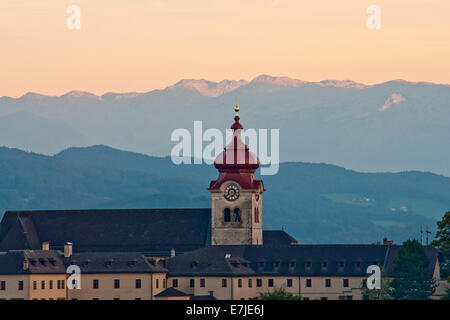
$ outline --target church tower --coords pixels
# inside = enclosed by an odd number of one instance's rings
[[[234,124],[230,127],[233,131],[233,137],[231,142],[225,147],[223,152],[216,157],[214,164],[215,168],[219,170],[219,176],[217,180],[211,181],[209,189],[212,200],[211,235],[212,245],[263,245],[262,233],[262,194],[265,190],[262,180],[256,180],[254,174],[255,170],[259,168],[259,161],[256,155],[249,151],[249,147],[241,140],[241,132],[243,127],[239,122],[239,108],[236,101]]]

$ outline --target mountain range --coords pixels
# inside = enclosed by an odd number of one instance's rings
[[[261,177],[267,190],[263,195],[263,224],[265,229],[284,229],[302,243],[373,243],[386,237],[399,243],[409,238],[419,238],[421,226],[431,231],[430,241],[436,230],[436,221],[440,220],[450,204],[450,178],[430,173],[414,171],[395,173],[362,173],[327,164],[296,162],[281,163],[278,174]],[[53,156],[43,155],[0,146],[0,218],[5,210],[125,208],[208,208],[212,205],[207,189],[210,181],[217,178],[217,170],[211,165],[174,165],[169,157],[154,157],[104,146],[94,146],[85,148],[69,148]]]
[[[193,120],[202,120],[204,129],[217,128],[223,130],[232,124],[234,96],[239,96],[241,122],[245,128],[280,129],[280,158],[282,162],[295,161],[336,164],[343,167],[365,172],[419,170],[450,176],[450,85],[396,80],[373,85],[367,85],[348,80],[330,80],[311,82],[285,77],[262,75],[250,80],[232,80],[214,81],[186,79],[164,89],[140,93],[107,93],[99,96],[88,92],[72,91],[60,96],[48,96],[30,92],[19,98],[0,97],[0,145],[18,148],[48,155],[53,155],[70,146],[108,145],[117,148],[157,156],[168,156],[174,144],[169,138],[175,128],[186,128],[193,132]]]

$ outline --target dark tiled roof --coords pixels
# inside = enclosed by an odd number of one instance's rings
[[[161,272],[164,273],[168,271],[158,264],[152,263],[141,254],[139,253],[127,253],[129,252],[122,253],[114,252],[102,253],[97,252],[93,253],[75,253],[69,258],[65,259],[66,266],[71,264],[79,266],[82,274],[87,273],[157,273]]]
[[[12,251],[0,253],[0,274],[26,274],[30,273],[39,274],[55,274],[53,273],[63,274],[66,272],[66,268],[60,255],[55,251],[31,250],[24,250],[22,251]],[[28,268],[24,268],[25,261],[27,262]]]
[[[156,295],[154,296],[157,297],[171,297],[190,296],[190,295],[183,292],[172,287],[168,288]]]
[[[390,265],[395,257],[395,250],[390,251],[397,246],[377,245],[300,245],[280,247],[270,247],[265,246],[211,246],[193,251],[170,259],[168,263],[169,276],[193,276],[197,275],[214,276],[248,276],[253,275],[268,276],[272,275],[295,276],[366,276],[367,266],[375,264],[385,267]],[[438,251],[431,247],[425,247],[431,258]],[[430,271],[434,266],[435,261],[430,261]]]
[[[281,246],[297,244],[297,240],[284,231],[282,230],[263,230],[263,240],[264,246]]]
[[[0,225],[0,251],[15,249],[40,249],[42,242],[49,241],[51,249],[62,250],[65,242],[73,242],[75,252],[111,252],[115,251],[124,252],[169,252],[173,247],[178,252],[184,252],[203,247],[210,243],[210,209],[136,209],[132,210],[73,210],[51,211],[14,211],[6,212]]]

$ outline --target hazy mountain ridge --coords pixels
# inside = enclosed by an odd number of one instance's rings
[[[53,97],[34,94],[28,94],[20,98],[0,98],[0,116],[21,112],[33,113],[43,119],[61,121],[80,133],[85,138],[77,142],[72,140],[62,147],[43,148],[41,143],[26,149],[41,153],[54,154],[71,145],[85,146],[100,144],[151,155],[167,156],[174,144],[169,140],[173,129],[184,128],[193,131],[193,120],[203,120],[203,129],[212,127],[224,130],[232,124],[234,97],[239,96],[241,120],[245,128],[280,128],[280,161],[297,161],[333,163],[360,171],[393,171],[414,170],[429,171],[450,176],[450,149],[447,142],[450,132],[450,85],[395,80],[375,85],[358,84],[352,81],[334,81],[310,82],[282,77],[262,75],[250,81],[234,81],[183,80],[170,87],[145,93],[108,93],[101,96],[93,96],[88,93],[73,92],[68,96]],[[34,133],[36,140],[45,141],[38,130]],[[22,147],[6,140],[5,145]],[[65,134],[54,132],[54,136]]]
[[[436,221],[442,217],[450,202],[450,178],[429,173],[417,172],[385,173],[362,173],[331,165],[315,163],[282,163],[278,175],[262,177],[267,191],[264,195],[264,227],[271,229],[279,229],[283,226],[302,243],[370,243],[388,236],[398,242],[411,237],[418,237],[419,225],[428,226],[434,231]],[[102,146],[94,146],[86,148],[70,148],[52,157],[6,148],[0,148],[0,210],[52,209],[99,208],[127,208],[210,207],[209,181],[217,177],[217,172],[212,166],[200,165],[174,165],[169,158],[157,158]]]

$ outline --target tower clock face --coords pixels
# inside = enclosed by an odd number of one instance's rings
[[[227,186],[226,190],[225,188],[224,196],[226,199],[230,201],[234,201],[238,199],[240,194],[240,192],[238,186],[234,184],[230,184],[232,185]]]

